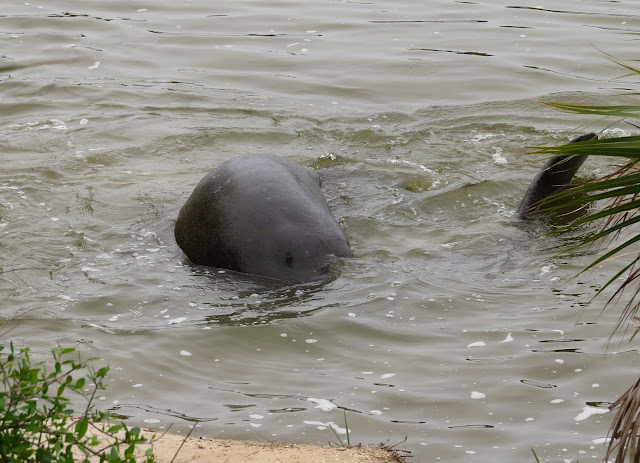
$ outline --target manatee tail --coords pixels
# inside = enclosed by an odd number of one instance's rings
[[[534,178],[526,193],[520,206],[516,212],[516,216],[523,219],[527,219],[540,208],[542,200],[554,194],[569,185],[574,175],[586,159],[588,155],[567,156],[569,155],[559,155],[550,159],[545,163],[540,171]],[[574,143],[598,139],[596,133],[587,133],[573,139],[568,143]]]

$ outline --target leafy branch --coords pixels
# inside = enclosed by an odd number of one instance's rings
[[[74,348],[52,348],[53,368],[50,372],[43,362],[33,363],[29,355],[29,349],[17,350],[11,342],[8,347],[0,344],[0,452],[0,461],[10,463],[51,462],[70,463],[79,460],[88,463],[90,457],[96,457],[99,462],[118,463],[134,463],[140,451],[136,452],[140,445],[149,442],[140,433],[140,428],[129,428],[123,423],[108,426],[109,413],[94,410],[93,402],[99,390],[105,390],[104,381],[110,367],[95,369],[92,364],[95,358],[83,360]],[[87,401],[83,411],[78,418],[72,418],[71,399],[64,394],[69,391]],[[149,463],[155,461],[151,447],[144,452],[143,461]]]

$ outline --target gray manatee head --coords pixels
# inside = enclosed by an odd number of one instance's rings
[[[212,171],[201,180],[179,213],[175,228],[175,240],[193,263],[292,282],[310,281],[322,277],[339,257],[352,257],[344,232],[331,214],[317,174],[309,168],[279,157],[264,155],[247,155],[229,160]]]

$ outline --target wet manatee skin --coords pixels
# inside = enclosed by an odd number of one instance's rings
[[[320,186],[319,177],[311,169],[280,157],[267,155],[248,155],[231,159],[213,170],[201,180],[180,211],[174,231],[176,241],[192,263],[292,282],[303,282],[315,280],[326,274],[329,264],[342,257],[353,257],[343,230],[332,215]]]
[[[564,155],[559,155],[550,159],[544,164],[539,172],[532,181],[519,207],[516,212],[516,217],[523,219],[529,219],[536,217],[536,213],[540,208],[542,200],[562,190],[570,184],[575,174],[586,159],[587,155],[570,156]],[[571,140],[569,143],[577,143],[597,139],[596,133],[587,133]]]

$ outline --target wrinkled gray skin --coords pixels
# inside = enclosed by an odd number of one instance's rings
[[[586,159],[588,155],[581,155],[572,157],[564,155],[560,155],[550,159],[545,163],[540,171],[534,178],[526,193],[522,202],[516,213],[517,217],[524,219],[530,219],[535,217],[535,213],[540,209],[540,202],[544,199],[558,192],[570,184],[574,175]],[[592,133],[587,133],[572,140],[568,143],[574,143],[591,140],[597,138],[596,134]]]
[[[175,240],[193,263],[292,282],[305,282],[317,279],[328,271],[328,265],[339,257],[353,257],[342,229],[330,212],[317,175],[309,168],[275,156],[249,155],[232,159],[222,164],[202,179],[180,211],[175,228]]]

